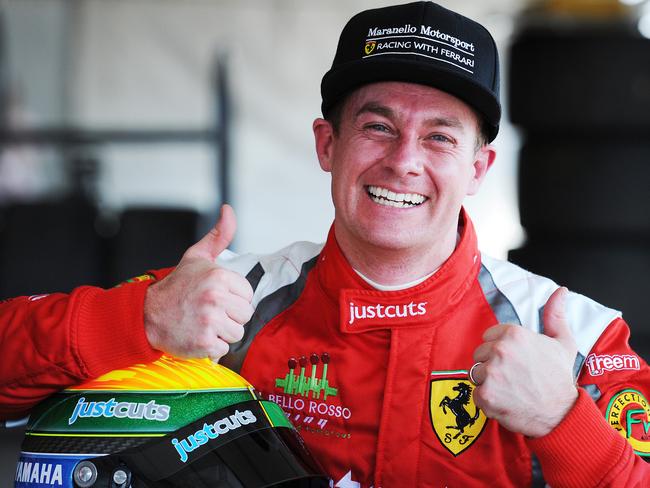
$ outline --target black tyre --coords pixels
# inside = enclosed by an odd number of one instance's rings
[[[588,134],[595,128],[621,130],[650,130],[650,40],[642,37],[631,29],[609,27],[587,28],[576,26],[555,28],[524,30],[514,41],[511,49],[509,78],[510,94],[510,117],[513,122],[529,129],[540,128],[552,128],[556,130],[570,130]]]
[[[532,234],[543,232],[609,232],[643,234],[650,236],[650,140],[624,139],[617,137],[612,140],[581,140],[544,137],[530,137],[521,149],[519,172],[519,204],[522,225]]]

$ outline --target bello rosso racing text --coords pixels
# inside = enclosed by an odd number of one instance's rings
[[[311,400],[307,401],[300,398],[294,398],[290,396],[269,394],[268,399],[278,404],[285,410],[294,410],[299,411],[307,415],[325,415],[334,418],[343,418],[347,420],[351,418],[352,414],[351,410],[346,407]]]

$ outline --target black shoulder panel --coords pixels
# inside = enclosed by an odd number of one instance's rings
[[[259,261],[249,272],[246,276],[246,278],[249,282],[254,292],[256,290],[262,277],[264,274],[264,269]]]

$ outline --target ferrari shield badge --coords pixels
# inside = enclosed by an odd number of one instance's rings
[[[481,434],[486,426],[486,415],[473,403],[472,394],[474,387],[467,379],[467,371],[451,371],[449,372],[433,372],[431,377],[430,398],[430,415],[434,432],[443,446],[456,457],[472,445]]]

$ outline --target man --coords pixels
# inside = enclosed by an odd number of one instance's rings
[[[300,242],[269,256],[234,256],[225,250],[235,231],[234,213],[226,205],[214,230],[186,252],[178,266],[108,291],[82,288],[69,295],[17,299],[2,306],[6,332],[36,338],[26,360],[3,368],[3,414],[17,414],[56,388],[128,363],[155,359],[162,351],[181,356],[210,357],[242,373],[265,396],[280,404],[332,478],[334,486],[532,486],[545,480],[553,486],[647,486],[650,471],[639,455],[650,454],[648,434],[650,374],[646,364],[627,346],[628,329],[618,313],[512,265],[479,255],[472,223],[461,205],[465,196],[476,192],[496,156],[492,141],[499,127],[498,58],[492,37],[481,25],[427,1],[361,12],[342,31],[335,59],[322,84],[324,118],[312,124],[320,167],[331,173],[335,220],[324,247]],[[50,341],[24,331],[25,325],[52,334]]]

